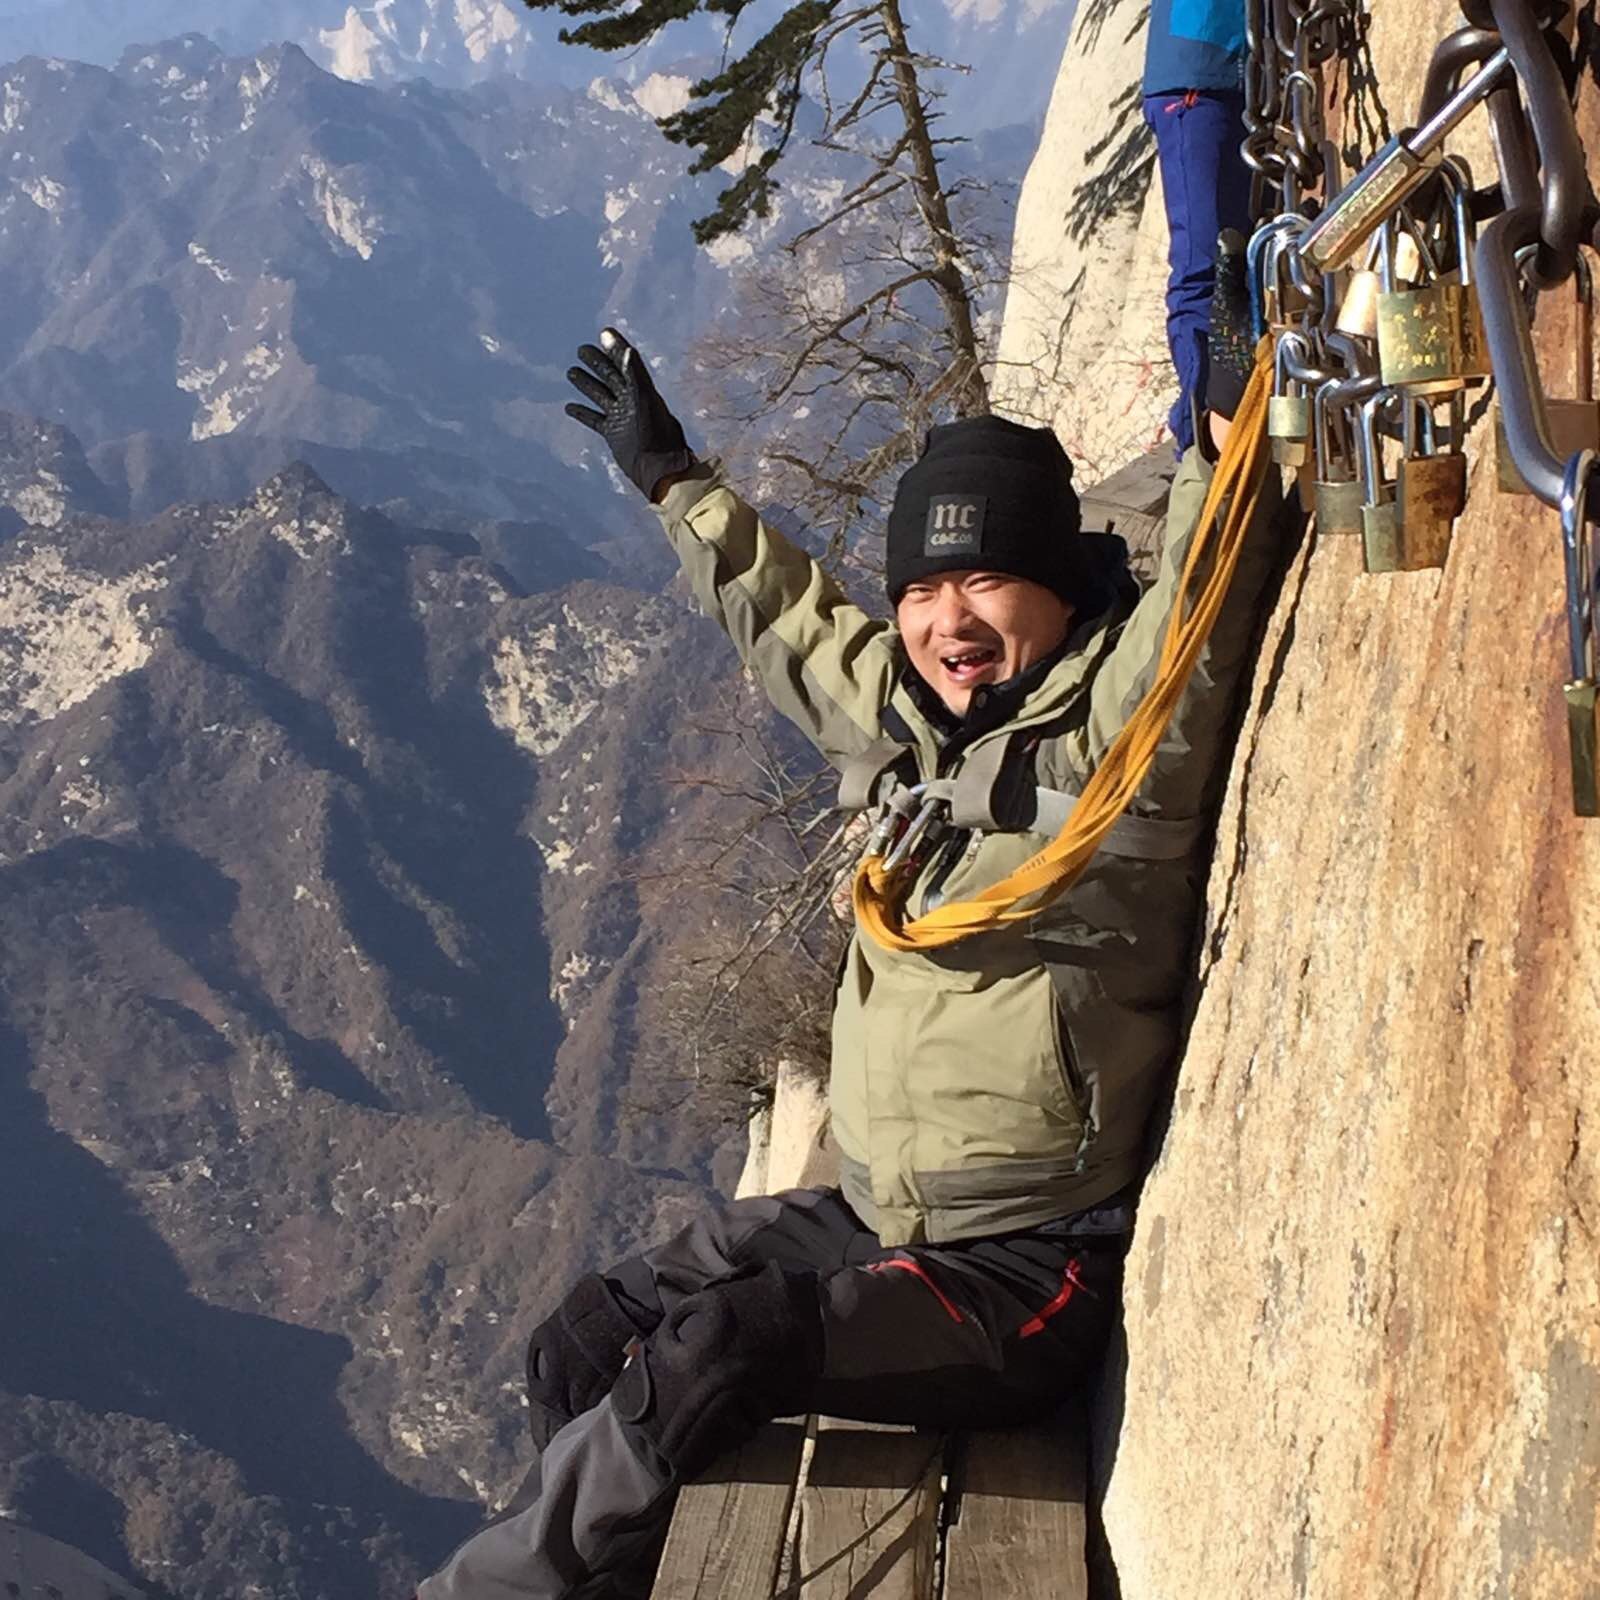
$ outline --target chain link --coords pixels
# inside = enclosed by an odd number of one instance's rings
[[[1543,294],[1572,278],[1582,249],[1600,247],[1600,217],[1574,115],[1576,67],[1559,25],[1564,0],[1459,0],[1464,25],[1440,41],[1428,65],[1415,125],[1391,137],[1347,183],[1327,129],[1325,67],[1364,48],[1367,17],[1360,0],[1248,0],[1244,156],[1251,170],[1255,231],[1247,256],[1257,326],[1275,339],[1277,387],[1268,424],[1279,461],[1301,467],[1302,498],[1313,497],[1321,531],[1361,534],[1368,571],[1444,564],[1453,519],[1465,505],[1466,396],[1492,375],[1500,404],[1501,449],[1528,490],[1561,512],[1571,678],[1564,687],[1572,732],[1574,800],[1580,814],[1600,815],[1596,676],[1600,669],[1600,552],[1586,530],[1600,503],[1587,487],[1600,472],[1600,407],[1584,402],[1564,413],[1593,428],[1578,446],[1556,437],[1534,353],[1532,323]],[[1442,150],[1449,135],[1481,105],[1487,109],[1496,181],[1476,188],[1465,161]],[[1401,446],[1396,480],[1385,477],[1385,435]]]

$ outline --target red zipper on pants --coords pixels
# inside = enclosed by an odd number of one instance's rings
[[[959,1324],[965,1320],[957,1307],[939,1287],[923,1267],[913,1259],[904,1256],[868,1264],[868,1270],[873,1272],[893,1268],[910,1271],[928,1286],[951,1319]]]
[[[1084,1287],[1079,1276],[1080,1262],[1074,1257],[1064,1270],[1062,1287],[1055,1297],[1035,1316],[1024,1323],[1019,1331],[1019,1337],[1027,1338],[1044,1331],[1047,1322],[1063,1310],[1069,1303],[1077,1290]]]

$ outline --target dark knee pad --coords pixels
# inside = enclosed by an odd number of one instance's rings
[[[640,1332],[623,1312],[600,1276],[590,1275],[578,1281],[556,1312],[536,1329],[529,1342],[526,1367],[531,1430],[537,1447],[542,1451],[556,1431],[606,1396],[622,1369],[627,1346]]]
[[[692,1477],[770,1418],[806,1410],[822,1368],[823,1339],[817,1274],[786,1272],[775,1263],[751,1275],[716,1283],[682,1301],[631,1355],[611,1394],[620,1420],[647,1440],[680,1481]]]

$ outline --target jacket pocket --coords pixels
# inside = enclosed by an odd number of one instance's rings
[[[1080,1071],[1066,1034],[1060,1003],[1052,986],[1050,999],[1053,1042],[1061,1074],[1069,1095],[1087,1127],[1090,1117],[1090,1093]]]

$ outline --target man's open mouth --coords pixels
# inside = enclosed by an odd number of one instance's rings
[[[997,662],[998,654],[993,648],[973,647],[955,653],[940,656],[940,663],[947,674],[958,682],[971,681]]]

